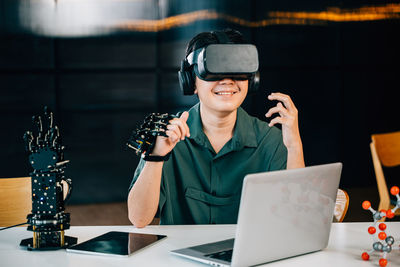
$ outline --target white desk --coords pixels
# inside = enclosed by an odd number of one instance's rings
[[[74,227],[66,231],[66,235],[77,237],[79,243],[109,231],[120,231],[146,233],[161,234],[167,235],[168,237],[149,247],[137,252],[129,257],[125,258],[68,253],[64,250],[48,251],[27,251],[18,246],[22,239],[32,237],[32,233],[27,231],[25,226],[0,231],[0,267],[7,267],[50,267],[77,266],[87,267],[116,266],[120,267],[127,266],[131,267],[138,266],[167,266],[171,267],[188,266],[208,266],[203,264],[169,254],[170,250],[234,237],[235,225],[191,225],[189,226],[149,226],[143,229],[137,229],[132,226],[108,226]],[[372,223],[334,223],[332,226],[329,244],[327,248],[322,251],[265,264],[269,267],[277,266],[281,267],[322,266],[342,267],[351,266],[362,266],[374,267],[378,266],[378,256],[372,256],[369,262],[362,261],[360,257],[362,252],[368,250],[372,247],[372,239],[366,230]],[[399,247],[400,235],[400,222],[389,222],[386,232],[396,239],[395,245]],[[393,250],[389,255],[388,267],[400,266],[400,254],[399,250]]]

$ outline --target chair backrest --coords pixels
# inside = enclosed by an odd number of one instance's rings
[[[380,203],[378,209],[379,210],[383,209],[387,210],[390,206],[390,198],[388,189],[382,166],[388,167],[392,167],[400,165],[400,131],[395,132],[371,135],[371,141],[370,146],[373,163],[374,168],[377,182],[378,190],[380,198]]]
[[[337,195],[334,212],[334,222],[341,222],[343,221],[348,209],[349,203],[349,197],[348,193],[344,190],[342,189],[338,189]]]
[[[374,144],[377,154],[382,165],[386,167],[392,167],[400,165],[400,131],[396,132],[380,134],[375,134],[371,136],[372,142]]]
[[[26,222],[27,220],[27,215],[31,212],[32,208],[31,193],[31,177],[21,177],[19,178],[0,178],[0,226],[4,227]]]

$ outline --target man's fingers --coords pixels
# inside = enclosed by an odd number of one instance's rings
[[[291,109],[294,107],[293,103],[291,99],[288,95],[277,92],[278,93],[271,93],[268,97],[269,100],[277,100],[282,102],[286,108]]]
[[[272,119],[268,125],[271,127],[278,123],[280,124],[284,124],[284,120],[285,121],[282,117],[277,117],[273,119]]]
[[[186,122],[189,116],[189,113],[186,111],[185,111],[181,114],[180,119],[181,119],[185,120],[183,121]]]
[[[177,125],[169,124],[168,126],[167,124],[167,128],[169,131],[173,131],[178,138],[181,139],[182,139],[183,135],[179,126]]]
[[[170,125],[177,125],[179,128],[181,132],[181,135],[180,137],[183,141],[186,136],[188,137],[190,136],[190,132],[189,128],[186,123],[186,122],[188,118],[189,114],[186,110],[180,117],[181,118],[172,119],[174,120],[169,121]]]
[[[173,143],[177,143],[175,142],[179,141],[179,138],[177,134],[172,130],[167,130],[166,133],[168,137],[168,139]]]
[[[187,124],[180,119],[173,119],[175,120],[171,120],[170,123],[167,127],[168,128],[168,126],[176,126],[179,129],[180,133],[180,137],[183,141],[184,138],[187,134],[187,129],[184,124]]]
[[[271,115],[275,113],[279,113],[282,116],[287,116],[288,114],[287,108],[286,110],[281,103],[278,103],[277,106],[274,107],[268,110],[268,111],[265,115],[266,117],[270,117]]]
[[[186,136],[189,137],[190,137],[190,131],[188,126],[187,123],[186,123],[189,116],[189,114],[186,110],[185,113],[184,111],[180,117],[180,120],[181,118],[184,122],[184,125],[186,129]]]

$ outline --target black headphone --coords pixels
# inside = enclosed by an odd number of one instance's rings
[[[195,84],[196,76],[193,69],[189,64],[186,57],[185,59],[181,61],[181,67],[179,72],[178,70],[178,76],[181,89],[184,95],[193,95],[194,93]],[[249,79],[248,86],[248,92],[251,93],[257,91],[259,87],[260,77],[259,70]],[[230,44],[232,43],[226,33],[222,31],[214,31],[210,33],[215,36],[219,43],[224,44]]]

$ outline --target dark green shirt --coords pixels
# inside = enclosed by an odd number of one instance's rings
[[[243,180],[246,174],[276,170],[285,169],[287,160],[287,150],[283,143],[281,131],[275,127],[269,127],[267,123],[249,115],[240,107],[237,112],[237,118],[233,136],[217,154],[202,130],[199,103],[189,110],[189,117],[187,123],[190,129],[190,137],[178,143],[172,151],[170,159],[163,164],[159,206],[160,224],[235,224],[237,220],[240,199]],[[135,172],[131,188],[145,165],[145,161],[141,160]]]

